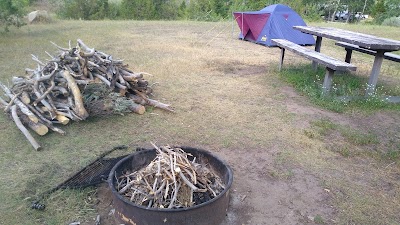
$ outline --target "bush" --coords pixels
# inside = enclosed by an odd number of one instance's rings
[[[58,7],[57,13],[61,18],[72,19],[78,19],[91,20],[102,19],[106,18],[109,10],[108,0],[63,0]]]
[[[0,26],[4,26],[6,31],[8,31],[10,26],[14,26],[19,27],[25,24],[22,19],[23,16],[25,12],[25,7],[30,3],[26,0],[1,0],[0,3]]]
[[[389,26],[400,27],[400,17],[390,17],[392,18],[388,18],[383,21],[382,24],[383,25]]]

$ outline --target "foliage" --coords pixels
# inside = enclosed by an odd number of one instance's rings
[[[373,0],[327,0],[323,1],[317,0],[268,0],[264,1],[254,0],[193,0],[189,1],[183,0],[123,0],[119,1],[97,0],[50,0],[59,6],[58,14],[63,18],[80,19],[88,20],[109,18],[110,19],[160,20],[169,20],[184,19],[206,21],[215,21],[230,18],[233,11],[242,11],[259,10],[271,4],[285,4],[289,6],[307,20],[312,21],[316,21],[321,20],[321,16],[332,17],[336,12],[348,10],[352,15],[356,12],[371,12],[377,16],[376,22],[382,23],[385,18],[398,16],[400,11],[399,6],[395,4],[397,0],[378,0],[375,5]],[[6,0],[9,1],[24,1],[31,2],[36,0]]]
[[[0,3],[0,26],[4,26],[5,30],[9,32],[9,27],[12,26],[20,27],[25,24],[22,20],[22,18],[25,12],[25,7],[29,4],[29,0],[1,0]]]
[[[382,24],[383,25],[389,26],[400,27],[400,17],[390,17],[392,18],[388,18],[383,21]]]
[[[395,17],[399,17],[400,15],[400,5],[398,1],[399,0],[379,0],[374,6],[372,12],[373,17],[374,15],[374,22],[377,24],[382,24],[384,20],[390,18]]]
[[[99,19],[104,19],[109,11],[108,0],[63,0],[60,4],[57,13],[61,18],[72,19],[94,20]]]

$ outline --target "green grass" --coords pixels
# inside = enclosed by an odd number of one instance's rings
[[[328,95],[322,95],[322,85],[325,74],[325,69],[320,68],[316,71],[313,70],[309,64],[308,65],[298,66],[287,66],[281,73],[281,77],[301,93],[306,96],[316,105],[336,112],[341,112],[357,110],[369,111],[373,111],[385,109],[396,110],[400,110],[400,104],[395,104],[385,101],[385,97],[390,96],[400,96],[399,86],[386,86],[382,84],[378,84],[375,93],[370,98],[364,98],[366,88],[368,79],[347,73],[343,74],[336,74],[333,79],[332,89]]]

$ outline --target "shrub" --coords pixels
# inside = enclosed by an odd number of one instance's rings
[[[57,13],[61,18],[74,19],[94,20],[99,19],[103,19],[107,16],[108,10],[108,0],[63,0],[59,5]]]
[[[390,17],[392,18],[388,18],[383,21],[382,24],[383,25],[389,26],[400,27],[400,17]]]
[[[14,26],[19,27],[25,24],[22,19],[23,16],[25,12],[25,7],[30,3],[26,0],[1,0],[0,3],[0,26],[4,26],[6,31],[8,31],[10,26]]]

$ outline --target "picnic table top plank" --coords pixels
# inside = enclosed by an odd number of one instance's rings
[[[341,71],[350,70],[354,71],[356,70],[356,66],[322,54],[313,50],[304,47],[284,39],[272,39],[272,42],[276,44],[278,46],[284,48],[301,55],[311,60],[316,61],[321,64],[327,66],[332,69]]]
[[[336,28],[328,27],[323,27],[301,26],[294,26],[293,28],[302,32],[318,36],[329,38],[334,40],[341,41],[357,45],[363,48],[379,51],[379,50],[388,51],[395,51],[400,50],[400,41],[384,38],[379,37],[367,34],[359,33]]]

